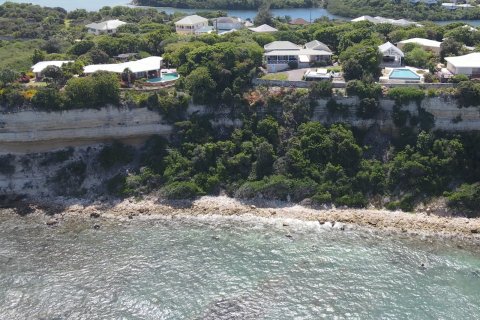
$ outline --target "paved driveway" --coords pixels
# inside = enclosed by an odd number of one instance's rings
[[[288,80],[291,81],[298,81],[303,80],[303,77],[306,71],[310,69],[311,68],[303,68],[301,69],[297,69],[285,71],[285,72],[288,76]]]

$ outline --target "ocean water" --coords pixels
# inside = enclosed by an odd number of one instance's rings
[[[0,319],[313,319],[480,319],[480,253],[443,241],[411,240],[392,236],[388,237],[356,231],[327,230],[315,223],[289,221],[287,227],[279,220],[212,218],[182,218],[147,221],[91,221],[63,224],[53,229],[30,218],[0,216]],[[92,228],[95,222],[103,226],[97,231]]]

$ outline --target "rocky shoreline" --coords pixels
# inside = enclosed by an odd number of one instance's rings
[[[8,210],[16,214],[41,216],[47,225],[54,226],[70,219],[80,218],[91,219],[118,219],[127,221],[133,219],[151,219],[169,217],[199,217],[206,216],[274,218],[287,224],[287,220],[315,221],[324,226],[342,230],[347,229],[367,229],[399,234],[457,239],[474,240],[480,242],[480,218],[472,219],[457,217],[443,217],[426,213],[410,213],[373,209],[338,209],[334,208],[316,209],[305,207],[300,205],[276,201],[257,200],[253,201],[243,201],[223,196],[214,197],[206,196],[192,201],[162,201],[156,197],[152,196],[139,200],[134,199],[93,201],[61,198],[51,199],[22,200],[18,202]]]

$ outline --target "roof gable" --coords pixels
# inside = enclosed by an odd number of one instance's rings
[[[206,22],[208,22],[208,19],[202,17],[197,15],[189,15],[191,16],[187,16],[176,22],[174,23],[177,24],[191,25]]]
[[[330,48],[328,46],[321,42],[317,40],[313,40],[313,41],[306,43],[305,46],[306,49],[321,50],[325,51],[332,52]]]
[[[387,53],[390,55],[393,53],[395,53],[402,57],[404,57],[404,53],[398,48],[391,43],[390,42],[386,42],[378,47],[379,51],[383,54]]]
[[[289,41],[275,41],[265,45],[264,48],[266,51],[281,50],[299,50],[300,48],[299,46]]]

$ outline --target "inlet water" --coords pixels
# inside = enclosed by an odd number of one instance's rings
[[[430,242],[367,234],[359,231],[324,230],[316,223],[292,223],[284,227],[281,221],[238,220],[225,218],[197,219],[191,218],[125,222],[101,222],[101,230],[94,230],[90,221],[64,224],[52,229],[29,218],[2,216],[0,220],[0,319],[280,319],[478,319],[480,314],[480,255],[447,242]]]

